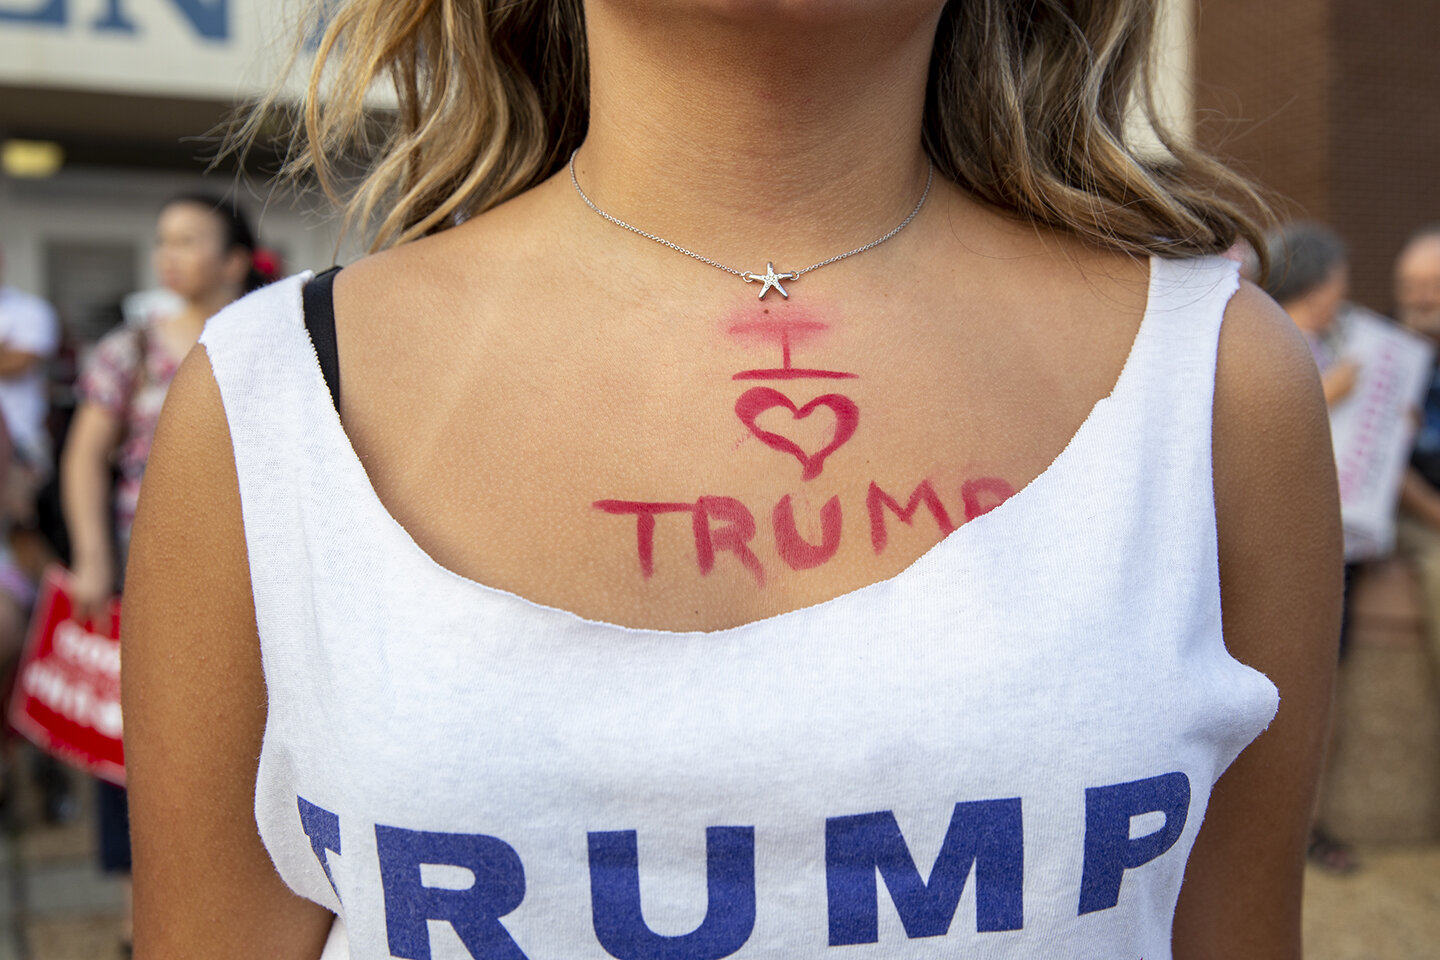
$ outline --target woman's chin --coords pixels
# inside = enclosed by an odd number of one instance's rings
[[[665,16],[701,16],[740,24],[749,23],[762,24],[770,29],[788,25],[814,28],[883,19],[892,22],[903,17],[906,12],[926,14],[944,4],[937,0],[643,0],[639,3],[622,0],[634,13],[637,6],[648,6],[653,13]]]

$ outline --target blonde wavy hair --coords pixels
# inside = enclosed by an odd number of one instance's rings
[[[988,203],[1112,248],[1171,257],[1221,253],[1243,238],[1263,255],[1267,206],[1251,183],[1165,129],[1150,91],[1158,0],[950,0],[941,15],[932,53],[923,128],[924,147],[943,174]],[[445,229],[509,199],[556,173],[585,136],[588,118],[588,65],[581,0],[319,0],[328,16],[281,170],[281,179],[314,182],[345,212],[344,229],[371,224],[373,251]],[[279,85],[232,126],[228,149],[242,150],[273,125],[285,97]],[[1135,108],[1149,123],[1165,149],[1141,155],[1126,140],[1127,118]],[[366,106],[366,94],[388,77],[398,96],[398,110],[378,112]]]

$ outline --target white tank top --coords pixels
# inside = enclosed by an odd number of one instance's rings
[[[991,512],[965,523],[899,575],[808,608],[717,632],[664,632],[591,621],[455,575],[424,553],[380,503],[339,421],[302,320],[303,273],[247,296],[211,320],[203,335],[232,435],[269,702],[255,797],[260,836],[287,885],[340,915],[326,956],[507,960],[665,960],[952,957],[1165,960],[1184,867],[1216,779],[1274,716],[1278,693],[1265,676],[1231,658],[1223,644],[1211,459],[1212,404],[1218,331],[1238,276],[1228,260],[1152,261],[1147,311],[1119,380],[1047,471]]]

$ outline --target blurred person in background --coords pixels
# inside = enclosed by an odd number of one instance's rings
[[[1327,405],[1334,407],[1354,389],[1359,367],[1354,361],[1338,358],[1333,341],[1340,308],[1347,298],[1349,287],[1349,265],[1346,244],[1332,229],[1311,221],[1294,221],[1272,231],[1267,235],[1270,269],[1263,286],[1288,314],[1305,336],[1322,376],[1322,383]]]
[[[60,327],[54,308],[42,298],[4,285],[4,250],[0,247],[0,435],[0,566],[0,685],[7,698],[36,594],[35,572],[19,561],[12,538],[18,528],[30,527],[34,522],[36,493],[53,473],[53,454],[46,422],[48,407],[46,364],[59,347]],[[53,763],[42,761],[36,768],[42,772],[47,817],[58,819],[63,792],[49,788],[52,783],[62,786],[65,780]],[[0,795],[8,795],[13,741],[6,736],[0,762]]]
[[[12,527],[33,522],[35,491],[49,478],[54,464],[46,422],[48,410],[46,364],[59,347],[60,327],[54,308],[43,299],[4,285],[4,254],[0,248],[0,412],[8,437],[0,514],[0,608],[0,664],[7,663],[17,654],[35,593],[35,580],[16,563],[9,536]]]
[[[1429,641],[1434,662],[1440,667],[1440,365],[1436,368],[1422,409],[1410,466],[1403,485],[1397,535],[1398,547],[1413,563],[1421,582]],[[1394,281],[1395,312],[1400,324],[1440,346],[1440,222],[1423,228],[1411,236],[1397,257]]]
[[[1279,303],[1306,338],[1320,373],[1326,402],[1332,409],[1354,390],[1359,370],[1357,362],[1339,357],[1335,344],[1337,319],[1349,293],[1349,268],[1347,247],[1342,238],[1330,228],[1312,221],[1293,221],[1270,231],[1265,238],[1270,266],[1262,286]],[[1353,850],[1323,827],[1316,815],[1307,846],[1307,857],[1319,867],[1333,873],[1351,873],[1359,866]],[[1344,580],[1347,597],[1354,572],[1354,565],[1347,565]],[[1347,629],[1342,625],[1341,646],[1342,653]]]
[[[154,268],[161,285],[178,297],[179,310],[144,317],[140,323],[123,325],[100,340],[84,364],[76,386],[78,406],[65,441],[60,476],[63,511],[71,545],[70,593],[81,616],[100,612],[123,583],[128,544],[141,482],[162,405],[177,368],[197,341],[208,318],[264,281],[253,265],[255,237],[247,218],[231,202],[203,194],[185,194],[169,200],[159,212],[154,253]],[[131,860],[125,790],[99,781],[100,865],[108,872],[128,873]]]
[[[1404,326],[1440,344],[1440,223],[1435,223],[1419,230],[1408,240],[1397,259],[1395,273],[1395,299],[1396,317]]]

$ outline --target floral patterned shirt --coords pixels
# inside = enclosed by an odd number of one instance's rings
[[[79,402],[98,405],[121,421],[123,430],[113,458],[119,475],[115,492],[116,533],[122,544],[128,541],[135,514],[141,480],[150,451],[158,418],[169,386],[183,358],[174,355],[154,332],[155,321],[147,320],[142,326],[123,326],[109,333],[98,342],[85,362],[76,386]]]

